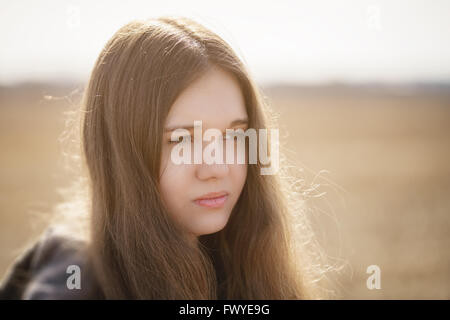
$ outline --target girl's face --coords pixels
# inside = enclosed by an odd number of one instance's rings
[[[182,92],[172,106],[166,120],[162,152],[160,178],[160,184],[163,200],[173,218],[181,224],[194,239],[198,236],[217,232],[224,228],[244,186],[247,174],[247,164],[238,164],[236,160],[231,164],[227,164],[225,160],[225,139],[223,141],[223,151],[224,159],[223,164],[206,164],[204,158],[201,164],[183,164],[175,164],[171,158],[171,151],[179,142],[170,142],[172,131],[176,128],[189,128],[192,143],[187,145],[191,148],[192,160],[194,152],[194,121],[202,120],[202,134],[211,127],[220,130],[225,138],[225,129],[247,129],[247,121],[237,121],[248,119],[243,96],[237,81],[230,75],[217,67],[213,67]],[[209,143],[214,143],[215,137],[211,141],[202,141],[203,151]]]

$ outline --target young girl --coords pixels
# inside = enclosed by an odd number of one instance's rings
[[[306,299],[326,297],[318,282],[322,269],[313,259],[315,252],[311,252],[312,234],[295,194],[284,183],[280,172],[276,175],[261,175],[261,163],[175,164],[172,158],[175,143],[172,135],[177,128],[184,128],[192,134],[194,121],[202,121],[203,130],[215,128],[223,132],[227,129],[270,128],[270,110],[242,62],[224,40],[198,23],[183,17],[161,17],[144,21],[132,21],[118,30],[105,46],[96,62],[83,98],[81,138],[83,154],[88,174],[90,228],[82,241],[59,234],[52,229],[17,261],[4,282],[2,292],[3,298],[164,299]]]

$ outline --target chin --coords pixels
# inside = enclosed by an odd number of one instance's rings
[[[220,231],[225,228],[227,224],[229,215],[226,215],[226,219],[222,219],[214,221],[207,225],[203,225],[199,228],[195,228],[195,232],[194,233],[198,235],[206,235],[215,233]]]

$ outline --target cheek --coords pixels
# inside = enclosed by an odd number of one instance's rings
[[[170,154],[170,147],[164,146],[162,152],[161,158],[160,173],[160,180],[162,191],[166,193],[175,188],[184,180],[185,176],[183,165],[176,165],[171,161]]]
[[[230,165],[230,176],[232,181],[231,181],[235,192],[237,191],[240,193],[245,183],[247,176],[248,165],[246,164],[232,164],[234,165]]]
[[[186,198],[186,192],[193,183],[193,179],[194,175],[192,166],[188,165],[176,165],[170,160],[161,162],[160,181],[160,187],[163,200],[172,214],[177,215],[189,199]]]

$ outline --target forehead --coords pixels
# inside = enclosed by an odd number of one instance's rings
[[[181,93],[172,106],[166,121],[166,126],[192,125],[195,120],[202,120],[203,127],[220,128],[224,128],[230,124],[233,120],[246,118],[247,114],[243,95],[237,80],[230,74],[217,67],[213,67],[191,84]]]

